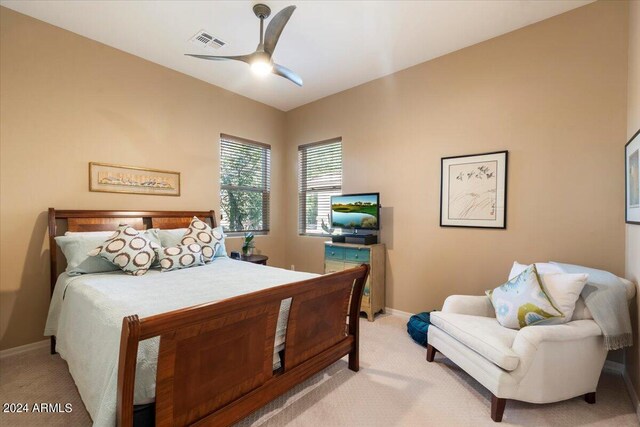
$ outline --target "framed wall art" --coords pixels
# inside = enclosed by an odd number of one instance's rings
[[[625,217],[626,223],[640,225],[640,140],[640,129],[632,137],[625,146]]]
[[[149,195],[180,196],[180,173],[171,171],[93,162],[89,162],[89,190],[95,192],[121,193]]]
[[[497,152],[460,156],[441,158],[441,189],[440,212],[440,226],[447,227],[495,228],[506,229],[506,207],[508,151]]]

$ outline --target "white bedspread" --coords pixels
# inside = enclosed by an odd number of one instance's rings
[[[71,277],[61,274],[54,290],[44,335],[55,335],[57,339],[56,350],[67,363],[84,403],[96,426],[115,426],[118,359],[122,318],[136,313],[141,318],[202,303],[216,301],[243,294],[317,276],[313,274],[292,271],[223,258],[219,258],[212,263],[204,266],[163,273],[152,270],[140,278],[119,272],[93,274]],[[159,338],[142,341],[139,346],[134,403],[139,404],[152,402],[155,397],[155,381]],[[284,341],[289,305],[288,299],[282,305],[276,335],[275,345],[281,348]]]

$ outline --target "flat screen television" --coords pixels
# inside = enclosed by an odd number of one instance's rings
[[[374,230],[378,230],[380,215],[379,193],[367,193],[363,194],[351,194],[335,196],[331,196],[331,223],[333,228]]]

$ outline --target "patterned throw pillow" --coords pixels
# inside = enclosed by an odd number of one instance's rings
[[[492,302],[495,311],[497,320],[502,326],[513,329],[520,329],[526,326],[538,324],[557,318],[564,317],[563,313],[554,305],[541,283],[536,267],[532,265],[520,274],[499,287],[485,292]]]
[[[189,245],[180,245],[173,247],[164,247],[157,250],[157,254],[160,261],[161,272],[164,272],[192,267],[197,266],[204,265],[204,263],[201,246],[197,244],[191,244]]]
[[[126,273],[134,275],[142,275],[146,273],[151,266],[156,257],[155,249],[160,249],[159,245],[151,241],[145,237],[135,229],[126,224],[121,224],[113,235],[112,235],[100,246],[89,252],[88,255],[93,256],[99,256],[112,263]]]
[[[219,227],[213,229],[206,223],[194,216],[184,236],[181,241],[181,245],[199,244],[202,248],[202,252],[205,263],[208,263],[212,261],[218,249],[224,243],[224,235]]]

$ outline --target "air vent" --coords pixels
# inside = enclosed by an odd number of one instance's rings
[[[195,44],[204,47],[209,47],[217,49],[225,45],[225,42],[213,36],[209,33],[203,30],[201,30],[193,36],[190,41]]]

